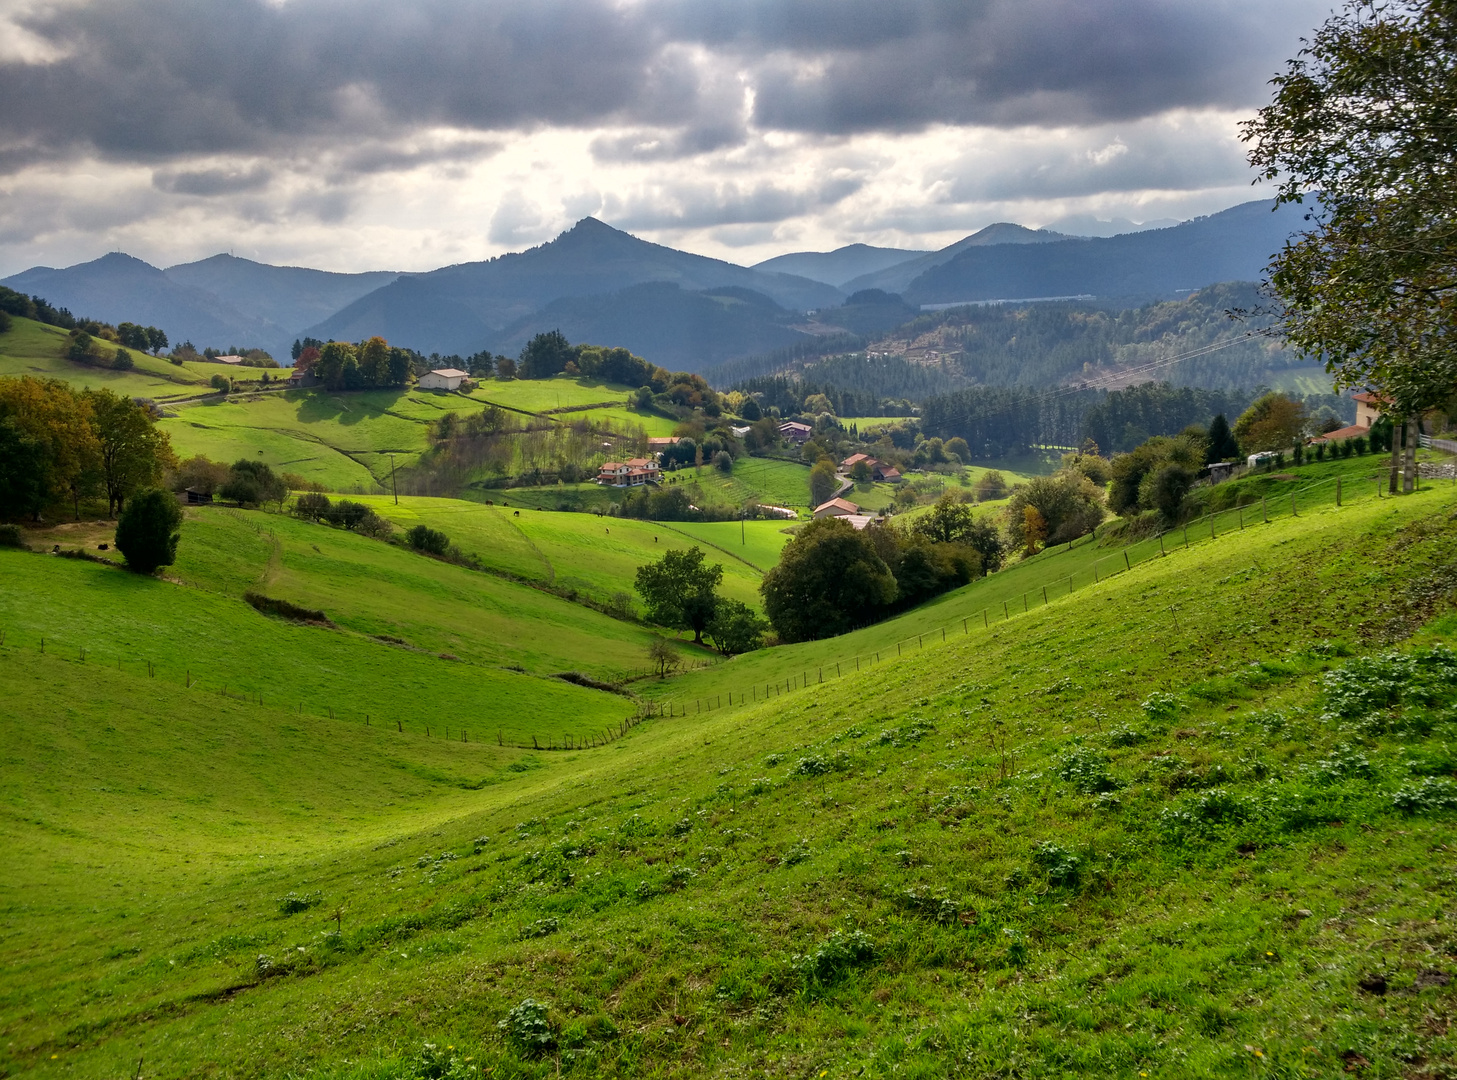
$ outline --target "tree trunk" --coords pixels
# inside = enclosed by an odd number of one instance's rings
[[[1417,470],[1416,461],[1416,450],[1419,443],[1419,417],[1414,417],[1405,422],[1405,444],[1404,463],[1402,487],[1403,493],[1409,494],[1414,491]]]
[[[1394,419],[1391,434],[1391,456],[1388,494],[1395,496],[1398,491],[1398,479],[1405,432],[1405,420]]]

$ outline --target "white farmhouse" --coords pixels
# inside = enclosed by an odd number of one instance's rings
[[[463,382],[469,378],[469,373],[452,368],[431,370],[418,379],[418,386],[423,389],[435,389],[451,391],[457,390]]]

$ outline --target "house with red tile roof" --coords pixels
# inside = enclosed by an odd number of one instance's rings
[[[600,466],[597,480],[599,484],[624,487],[639,486],[650,482],[657,483],[661,477],[661,471],[656,461],[648,458],[634,458],[624,462],[606,462]]]

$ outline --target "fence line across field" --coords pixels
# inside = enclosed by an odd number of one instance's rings
[[[708,712],[730,705],[775,698],[825,682],[827,669],[832,679],[905,656],[908,650],[922,651],[928,638],[942,644],[959,629],[968,637],[979,616],[984,631],[1017,615],[1030,613],[1033,606],[1048,606],[1053,599],[1074,593],[1078,588],[1099,584],[1153,558],[1166,557],[1170,549],[1188,548],[1193,541],[1216,540],[1226,533],[1268,523],[1288,509],[1288,516],[1299,518],[1303,509],[1309,511],[1324,506],[1342,507],[1354,499],[1391,498],[1384,491],[1389,479],[1384,470],[1381,475],[1349,484],[1344,476],[1328,478],[1273,497],[1265,496],[1208,513],[1193,521],[1125,544],[1121,549],[1094,560],[1088,570],[1091,580],[1078,587],[1077,572],[1048,581],[1001,602],[1001,611],[989,606],[945,626],[938,626],[886,646],[810,668],[775,681],[752,684],[747,692],[741,688],[701,698],[670,700],[668,715]],[[1093,541],[1080,537],[1066,545],[1066,551]],[[1147,546],[1148,557],[1130,555],[1131,550]],[[1112,568],[1100,571],[1101,565],[1112,562]]]
[[[1226,532],[1268,523],[1287,502],[1290,515],[1299,518],[1302,504],[1308,510],[1324,505],[1342,506],[1354,498],[1383,498],[1384,474],[1348,485],[1345,477],[1329,478],[1272,498],[1263,497],[1210,513],[1189,523],[1129,542],[1119,550],[1092,561],[1090,584],[1096,585],[1153,558],[1167,557],[1170,537],[1187,549],[1193,541],[1216,540]],[[520,741],[507,742],[503,730],[495,730],[497,745],[544,751],[580,750],[610,745],[648,719],[695,715],[730,706],[775,698],[824,682],[829,662],[774,680],[695,699],[636,699],[636,710],[613,727],[588,731],[563,731],[560,735],[530,736],[530,744]],[[983,630],[1030,612],[1037,597],[1044,608],[1057,598],[1077,592],[1077,572],[1042,583],[1002,602],[1000,619],[992,606],[964,617],[958,622],[963,636],[969,636],[979,614]],[[959,625],[955,623],[932,628],[894,643],[883,648],[833,661],[832,679],[905,656],[907,649],[924,650],[928,636],[934,644],[947,642]],[[300,717],[306,716],[302,701],[273,706],[274,696],[258,692],[241,692],[222,682],[213,692],[234,701],[275,708]],[[425,737],[470,743],[469,724],[439,725],[413,720],[410,727],[423,729]],[[41,636],[38,653],[68,660],[74,648],[76,663],[89,663],[89,647],[67,645],[58,653],[56,640]],[[156,663],[145,658],[115,658],[117,672],[125,672],[127,663],[144,668],[146,678],[158,678]],[[618,681],[624,684],[653,676],[653,668],[623,670]],[[399,718],[382,718],[380,726],[406,735],[405,722]],[[203,684],[188,667],[183,672],[183,688],[190,692]],[[329,705],[322,712],[307,715],[335,721],[347,719]],[[9,632],[0,628],[0,648],[21,648]],[[719,666],[721,661],[694,661],[686,666],[693,670]],[[360,711],[355,718],[374,728],[374,714]],[[1066,551],[1095,541],[1080,537],[1068,543]],[[1134,558],[1129,552],[1146,545],[1149,557]],[[1100,573],[1099,566],[1112,561],[1111,570]],[[1231,514],[1236,519],[1222,526],[1218,522]],[[486,729],[488,742],[490,724],[484,723],[475,730]],[[1454,469],[1453,486],[1457,488],[1457,473]]]

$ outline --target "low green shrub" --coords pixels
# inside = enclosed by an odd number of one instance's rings
[[[540,1056],[551,1050],[556,1044],[556,1034],[546,1006],[529,997],[515,1006],[497,1026],[507,1042],[520,1052],[530,1056]]]
[[[791,969],[808,991],[834,984],[854,969],[872,963],[876,954],[875,944],[866,934],[858,930],[851,931],[835,930],[815,949],[805,954],[795,954],[791,961]]]

